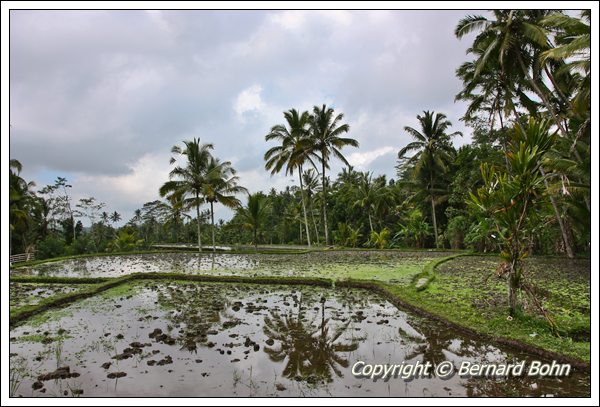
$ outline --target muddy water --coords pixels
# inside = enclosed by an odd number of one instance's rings
[[[405,381],[398,377],[385,381],[354,377],[351,371],[353,364],[360,360],[370,363],[430,362],[436,364],[448,359],[456,364],[463,360],[482,362],[531,361],[527,356],[482,343],[400,310],[379,296],[364,290],[305,287],[237,285],[188,283],[160,283],[148,281],[113,289],[60,310],[49,311],[11,330],[11,388],[14,395],[31,396],[394,396],[590,396],[590,375],[576,372],[565,378],[464,379],[457,376],[444,380],[433,376]]]
[[[401,268],[413,267],[415,272],[420,271],[423,265],[435,257],[448,255],[442,252],[391,252],[363,251],[333,251],[327,252],[296,254],[240,254],[184,253],[135,254],[129,255],[88,257],[41,264],[30,267],[24,267],[11,270],[11,275],[28,275],[74,277],[115,277],[138,272],[148,273],[155,272],[204,273],[209,272],[222,275],[233,274],[283,276],[313,275],[318,276],[339,276],[349,272],[356,272],[357,268],[374,267],[382,274],[393,272]],[[376,272],[370,272],[370,278],[377,278]]]

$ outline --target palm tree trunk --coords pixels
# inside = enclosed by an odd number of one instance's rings
[[[323,217],[325,237],[325,245],[329,247],[328,221],[327,220],[327,200],[325,180],[326,179],[325,174],[325,165],[324,156],[323,154],[322,167],[322,181],[323,203]]]
[[[435,243],[436,248],[439,248],[438,236],[437,223],[436,213],[435,208],[435,204],[433,192],[433,174],[430,174],[430,194],[431,198],[432,216],[433,225],[434,229]]]
[[[299,172],[298,170],[299,175],[300,189],[301,195],[301,199],[303,211],[304,221],[306,231],[308,247],[310,248],[311,246],[309,227],[307,216],[305,201],[304,196],[304,192],[302,178],[302,166],[299,166]]]
[[[253,232],[254,237],[254,241],[255,251],[257,251],[258,250],[257,245],[257,227],[255,227],[253,231],[254,233]]]
[[[563,241],[565,246],[565,250],[568,258],[574,258],[574,254],[571,246],[569,241],[567,232],[555,199],[552,194],[548,194],[560,229]],[[540,172],[544,180],[544,184],[547,191],[549,188],[548,182],[546,178],[544,170],[540,166]]]
[[[198,251],[202,253],[201,238],[201,232],[200,227],[201,229],[200,215],[199,206],[200,206],[198,193],[196,193],[196,204],[197,224],[197,231]]]
[[[438,239],[437,221],[436,217],[435,206],[434,197],[432,194],[431,197],[432,217],[434,230],[435,240],[435,244],[436,248],[439,248]]]
[[[316,220],[314,215],[314,211],[312,203],[312,201],[310,201],[309,204],[309,210],[310,210],[314,228],[315,230],[315,234],[317,246],[318,245],[320,244],[319,237],[319,232],[317,226]]]
[[[215,237],[214,215],[213,202],[210,203],[211,207],[211,225],[212,239],[213,253],[216,252]]]
[[[371,234],[374,231],[372,221],[370,210],[368,210],[368,217],[370,229]]]

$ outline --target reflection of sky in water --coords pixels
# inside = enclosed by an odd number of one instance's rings
[[[243,255],[231,254],[222,254],[170,253],[91,257],[53,262],[11,270],[11,275],[33,275],[75,277],[113,277],[140,272],[165,272],[200,273],[209,271],[218,274],[273,275],[293,276],[298,275],[327,275],[328,272],[345,273],[360,271],[360,267],[376,267],[383,272],[394,272],[400,267],[420,267],[435,256],[446,255],[444,253],[415,252],[411,253],[399,252],[337,251],[300,254],[247,254]]]
[[[26,356],[17,395],[63,395],[71,389],[84,389],[83,396],[317,396],[385,396],[546,395],[589,395],[589,375],[578,374],[560,381],[554,379],[522,378],[504,380],[452,378],[448,380],[421,378],[410,381],[395,379],[374,381],[351,376],[352,365],[360,359],[368,363],[400,363],[405,360],[437,363],[443,360],[485,362],[518,361],[525,355],[505,351],[461,335],[438,324],[405,313],[380,297],[367,291],[310,287],[261,286],[186,283],[168,284],[148,281],[136,283],[130,291],[115,289],[57,311],[50,311],[11,331],[11,365],[14,370]],[[38,375],[50,372],[63,365],[80,374],[77,378],[43,382],[46,394],[31,388]],[[28,335],[45,335],[64,338],[47,344],[18,339]],[[121,360],[115,359],[115,355],[125,355],[133,342],[147,345],[140,352]],[[109,372],[126,372],[126,376],[117,380],[106,378]],[[112,363],[107,370],[101,366],[106,362]],[[159,328],[160,335],[148,336]],[[159,362],[169,360],[173,361],[159,366]]]

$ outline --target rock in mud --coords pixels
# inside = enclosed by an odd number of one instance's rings
[[[272,339],[268,339],[266,342],[267,345],[269,346],[273,346],[274,344],[274,340]]]
[[[41,381],[37,381],[32,384],[32,388],[33,390],[37,390],[43,388],[44,385],[43,384]]]
[[[102,364],[101,367],[105,369],[111,368],[110,367],[112,364],[112,362],[106,362]]]

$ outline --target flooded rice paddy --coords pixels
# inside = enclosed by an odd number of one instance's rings
[[[430,362],[434,364],[447,360],[457,365],[463,360],[485,363],[531,361],[532,357],[487,344],[460,334],[442,325],[400,310],[380,296],[365,290],[298,286],[139,281],[119,286],[61,309],[47,311],[28,320],[11,330],[10,347],[11,375],[10,389],[13,396],[381,396],[590,396],[590,374],[575,371],[563,379],[533,377],[503,378],[461,378],[456,375],[446,381],[434,376],[407,380],[392,378],[387,381],[353,377],[352,366],[359,360],[372,363]]]
[[[133,273],[166,272],[256,276],[305,276],[333,278],[337,279],[350,277],[357,278],[365,277],[395,283],[409,282],[414,275],[421,271],[423,266],[434,258],[449,254],[442,252],[389,252],[367,251],[335,251],[327,252],[292,254],[249,254],[175,253],[139,254],[116,256],[104,256],[81,258],[41,264],[30,267],[22,267],[11,270],[11,276],[30,275],[37,276],[72,277],[117,277]]]

